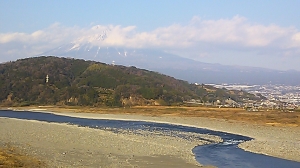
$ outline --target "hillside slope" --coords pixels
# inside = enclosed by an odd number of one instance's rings
[[[204,85],[198,85],[190,84],[186,81],[178,80],[172,77],[134,67],[116,66],[106,64],[98,62],[67,58],[49,57],[41,56],[43,57],[28,58],[6,63],[0,65],[0,100],[2,105],[11,106],[40,105],[70,105],[93,106],[121,106],[144,105],[166,105],[179,104],[192,99],[199,100],[203,102],[210,102],[218,100],[222,101],[230,97],[232,99],[236,101],[242,101],[246,99],[260,99],[260,98],[248,93],[241,91],[232,92],[225,89],[219,89]]]

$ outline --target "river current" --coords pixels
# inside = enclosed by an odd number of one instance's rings
[[[224,142],[200,146],[196,146],[193,150],[196,160],[203,165],[213,165],[222,168],[283,168],[287,167],[292,168],[300,168],[300,162],[292,161],[274,157],[248,152],[238,148],[238,144],[252,139],[249,137],[239,135],[223,132],[193,127],[160,123],[137,121],[110,120],[106,119],[94,119],[80,118],[60,115],[49,113],[38,112],[22,111],[22,112],[6,110],[2,110],[0,113],[0,117],[14,118],[18,119],[31,120],[59,123],[64,123],[98,129],[110,129],[115,131],[122,130],[129,130],[134,131],[134,130],[157,131],[165,132],[172,131],[187,132],[213,135],[221,137]],[[183,139],[187,137],[179,137]]]

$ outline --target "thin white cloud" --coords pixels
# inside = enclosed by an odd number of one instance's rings
[[[198,17],[194,17],[187,25],[174,24],[167,27],[160,27],[154,30],[147,32],[138,32],[136,26],[129,26],[125,27],[118,25],[97,25],[90,28],[66,27],[58,23],[56,23],[43,30],[38,30],[32,33],[24,33],[20,32],[0,34],[0,61],[12,60],[17,58],[33,56],[67,43],[72,42],[87,42],[101,46],[112,46],[136,48],[157,48],[167,50],[171,52],[183,53],[191,58],[210,56],[223,50],[239,50],[240,54],[243,50],[246,52],[250,50],[257,53],[263,53],[273,55],[281,55],[296,56],[300,54],[300,32],[294,27],[281,27],[277,25],[266,25],[250,22],[244,17],[236,16],[230,19],[208,20],[204,20]]]

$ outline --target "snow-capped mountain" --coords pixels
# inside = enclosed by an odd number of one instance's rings
[[[106,47],[96,46],[89,42],[83,43],[77,43],[74,42],[67,44],[51,50],[41,54],[42,55],[48,55],[69,57],[82,59],[93,60],[109,64],[123,65],[128,66],[135,66],[141,68],[153,69],[166,68],[175,68],[182,70],[190,69],[192,67],[197,69],[202,68],[208,69],[212,68],[212,64],[208,64],[199,62],[185,58],[179,57],[179,56],[162,51],[151,49],[138,49],[126,48],[110,47]]]
[[[215,64],[205,63],[185,58],[159,50],[151,49],[137,49],[131,48],[109,47],[102,45],[102,42],[106,39],[107,35],[105,31],[102,33],[83,37],[71,43],[55,48],[39,55],[54,56],[59,56],[76,58],[88,60],[92,60],[110,64],[129,66],[135,66],[139,68],[148,69],[172,76],[176,78],[186,80],[192,83],[196,82],[199,83],[237,83],[260,84],[265,84],[269,83],[276,84],[300,85],[300,71],[285,71],[273,70],[262,68],[235,66],[227,66],[219,64]]]

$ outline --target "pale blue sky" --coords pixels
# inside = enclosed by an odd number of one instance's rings
[[[161,1],[149,0],[117,0],[111,1],[85,0],[0,0],[0,62],[25,56],[26,57],[37,54],[42,51],[56,47],[72,39],[71,36],[76,36],[76,32],[89,31],[94,25],[122,27],[113,33],[132,36],[132,40],[155,37],[155,44],[148,41],[143,41],[141,47],[148,45],[157,47],[159,43],[161,49],[200,61],[224,64],[255,66],[277,69],[295,69],[300,70],[300,22],[299,0],[247,0],[243,1],[239,0],[218,1],[214,0],[165,0]],[[56,39],[53,33],[58,34],[63,32],[66,40]],[[181,39],[186,42],[179,46],[175,45]],[[171,37],[180,35],[180,38],[165,38],[166,36]],[[136,27],[127,31],[128,26]],[[129,47],[137,47],[135,42]],[[195,31],[189,34],[185,31]],[[121,41],[118,45],[123,46]],[[71,35],[66,35],[69,31]],[[169,43],[173,41],[174,45]]]
[[[240,15],[249,19],[250,21],[265,24],[276,24],[282,26],[291,26],[300,27],[300,12],[299,8],[300,4],[300,0],[247,0],[243,1],[239,0],[228,0],[224,1],[208,0],[206,1],[202,0],[165,0],[161,1],[145,0],[114,0],[110,1],[106,0],[42,0],[2,0],[0,3],[0,26],[0,32],[32,32],[46,27],[56,22],[61,23],[66,26],[88,26],[91,24],[98,24],[105,25],[109,24],[126,26],[135,25],[142,30],[150,30],[158,27],[167,26],[176,23],[187,23],[194,15],[204,19],[211,19],[232,18],[233,16]]]

